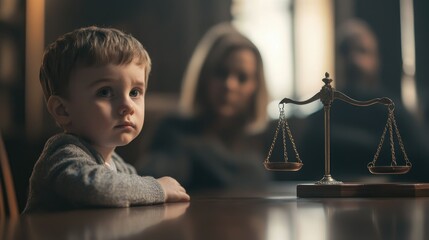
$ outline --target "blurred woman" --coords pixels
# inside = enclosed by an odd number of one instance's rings
[[[137,162],[137,167],[141,174],[168,175],[173,176],[189,190],[195,190],[211,188],[251,188],[264,185],[268,180],[268,176],[262,164],[266,149],[260,136],[267,124],[266,108],[267,104],[267,92],[265,84],[263,65],[260,53],[254,44],[229,24],[224,23],[214,27],[206,33],[196,48],[184,76],[178,112],[168,117],[161,122],[155,134],[150,148],[149,155],[145,156],[146,161]]]

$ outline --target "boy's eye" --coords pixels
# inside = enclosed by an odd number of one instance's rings
[[[141,95],[142,94],[142,90],[140,89],[132,89],[130,92],[130,96],[133,97],[137,97]]]
[[[112,97],[113,95],[113,90],[109,87],[105,87],[100,89],[97,91],[97,96],[102,97]]]

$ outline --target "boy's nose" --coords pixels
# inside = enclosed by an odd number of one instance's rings
[[[134,113],[134,109],[131,103],[131,99],[129,97],[125,97],[121,102],[119,108],[119,114],[122,116],[129,115],[127,114],[132,114]]]

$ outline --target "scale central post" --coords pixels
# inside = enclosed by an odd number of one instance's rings
[[[325,162],[324,167],[325,165],[324,177],[320,180],[315,183],[317,184],[342,184],[342,182],[336,180],[331,176],[330,171],[330,111],[331,105],[334,99],[334,94],[332,86],[329,84],[333,81],[329,77],[328,72],[322,80],[326,84],[322,88],[320,92],[320,99],[324,106],[324,124],[325,146]]]

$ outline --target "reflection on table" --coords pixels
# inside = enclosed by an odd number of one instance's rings
[[[168,204],[127,208],[116,208],[94,209],[72,211],[64,212],[24,215],[17,219],[11,219],[4,225],[4,239],[104,239],[127,239],[140,234],[147,228],[158,224],[164,220],[168,220],[176,218],[184,214],[190,203],[177,203],[175,204]]]
[[[120,209],[100,209],[22,216],[15,221],[10,220],[1,228],[4,239],[192,239],[244,239],[248,240],[259,239],[281,240],[322,239],[330,240],[341,239],[429,239],[429,198],[320,198],[304,199],[295,197],[295,185],[289,185],[278,188],[260,191],[211,192],[194,194],[189,204],[183,203],[136,207]]]

